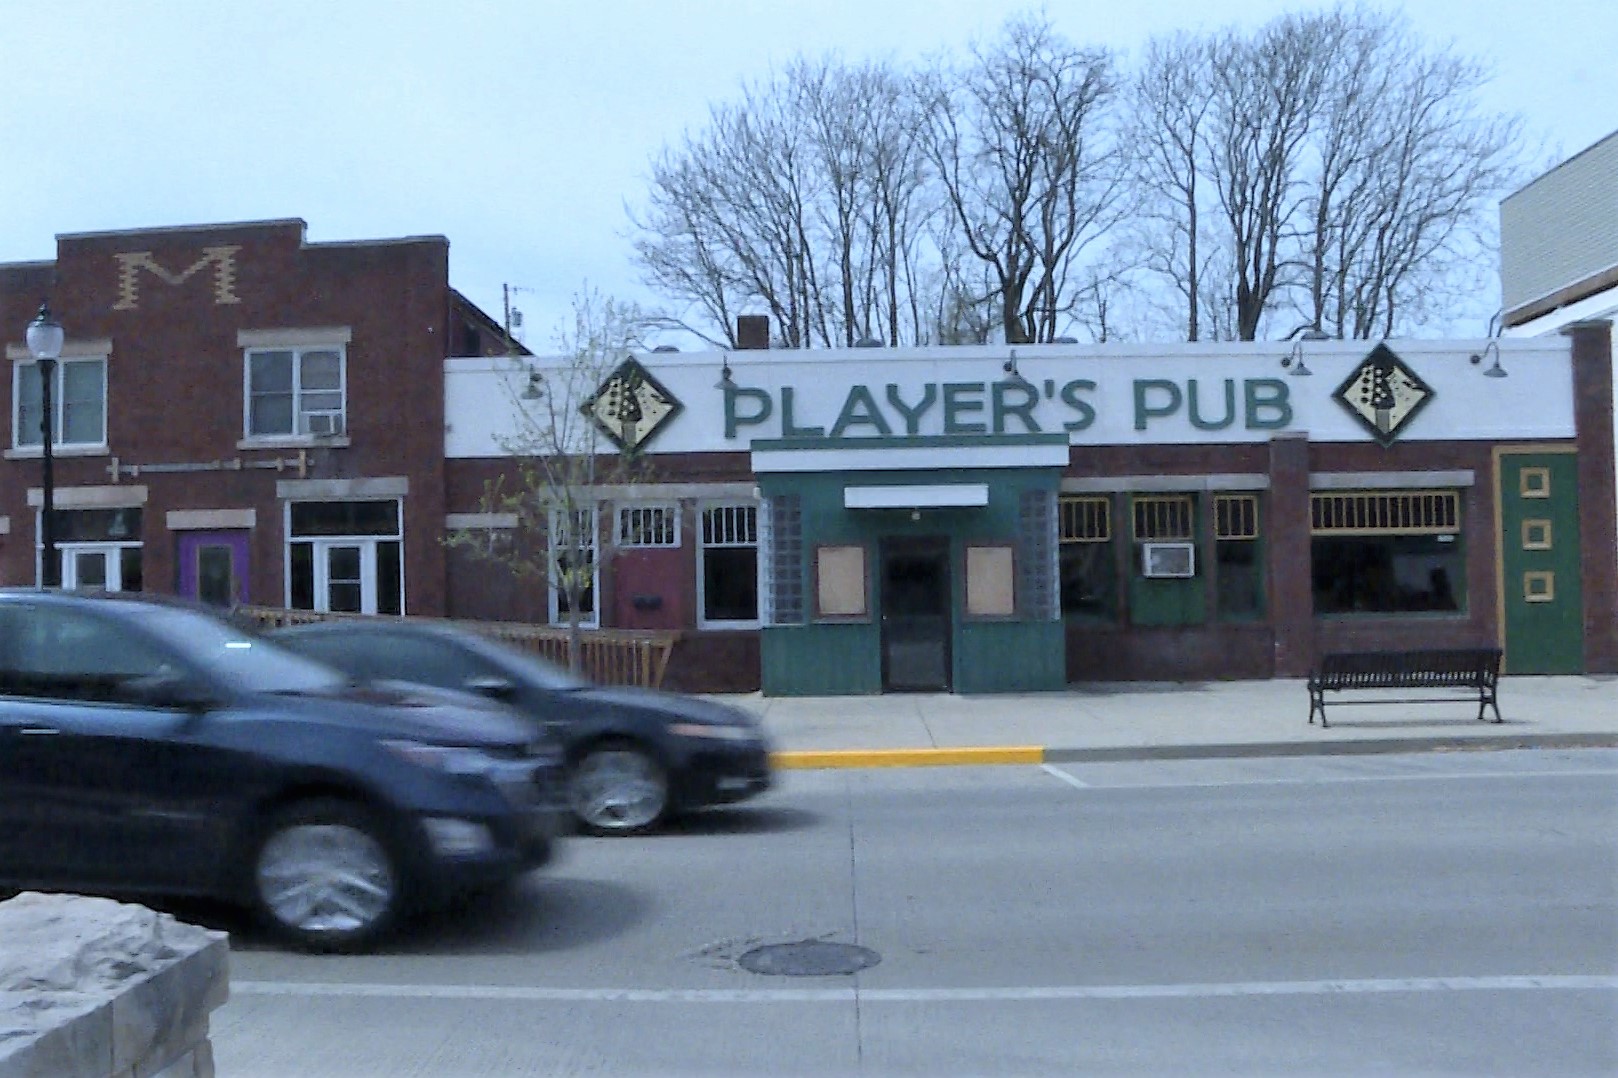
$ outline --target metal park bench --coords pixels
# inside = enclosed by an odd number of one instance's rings
[[[1310,708],[1309,721],[1312,725],[1318,711],[1322,728],[1327,728],[1325,693],[1382,690],[1446,690],[1448,695],[1404,696],[1345,701],[1360,704],[1379,704],[1449,702],[1477,702],[1479,721],[1485,720],[1487,710],[1493,708],[1495,722],[1503,722],[1496,697],[1502,653],[1498,648],[1474,648],[1368,652],[1324,653],[1309,680]]]

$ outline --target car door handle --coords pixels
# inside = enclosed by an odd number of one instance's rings
[[[19,728],[17,732],[21,735],[30,736],[59,735],[60,731],[55,728],[34,726],[36,727],[25,727]]]

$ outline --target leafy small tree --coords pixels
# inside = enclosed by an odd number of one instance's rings
[[[449,533],[445,542],[478,560],[503,567],[520,581],[540,582],[554,591],[567,622],[569,667],[577,673],[582,665],[582,626],[595,599],[594,586],[603,548],[598,512],[607,490],[648,479],[645,457],[636,452],[633,427],[649,419],[642,412],[643,386],[633,378],[602,391],[617,370],[641,345],[640,332],[665,320],[645,315],[637,306],[587,290],[574,298],[572,329],[561,334],[559,354],[549,357],[511,357],[503,383],[511,404],[511,426],[497,438],[511,465],[485,484],[478,511],[510,522],[504,526],[461,529]],[[602,426],[603,420],[628,434],[618,445]]]

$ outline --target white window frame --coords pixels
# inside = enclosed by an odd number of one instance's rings
[[[678,505],[673,503],[621,503],[616,506],[614,544],[621,549],[662,549],[679,548],[681,544],[681,513]],[[671,523],[671,540],[664,542],[636,541],[630,537],[635,530],[630,526],[636,514],[651,514],[664,513],[664,519]],[[641,517],[643,523],[647,517]]]
[[[383,542],[400,543],[399,589],[401,617],[409,612],[406,584],[406,554],[403,524],[403,498],[366,498],[355,497],[329,499],[293,498],[283,501],[283,562],[284,608],[292,609],[292,546],[305,543],[311,547],[314,612],[330,613],[329,576],[329,550],[335,547],[358,546],[361,554],[361,613],[375,615],[378,611],[377,545]],[[371,534],[354,536],[293,536],[291,529],[292,504],[321,500],[334,501],[392,501],[396,510],[394,535]]]
[[[107,363],[107,355],[65,356],[56,360],[52,380],[52,418],[53,450],[107,449],[108,443],[107,429],[109,421]],[[75,364],[98,364],[100,369],[101,424],[98,439],[91,441],[65,441],[64,407],[65,403],[63,390],[66,378],[66,366]],[[21,414],[21,374],[23,368],[39,366],[35,360],[20,360],[13,363],[12,395],[12,448],[15,455],[43,454],[43,439],[37,443],[23,443]]]
[[[342,422],[342,431],[332,437],[346,439],[348,428],[347,395],[347,344],[339,342],[257,345],[244,348],[243,371],[243,440],[247,443],[285,443],[289,441],[311,443],[326,439],[327,435],[314,435],[301,430],[307,414],[325,414],[332,409],[307,410],[303,407],[302,364],[305,353],[334,352],[338,355],[338,380],[339,408],[335,410]],[[269,353],[291,353],[293,373],[292,398],[292,432],[255,432],[252,428],[252,373],[254,356]],[[332,390],[313,390],[311,392],[328,393]]]
[[[582,614],[579,620],[580,628],[597,630],[600,626],[602,600],[601,579],[600,504],[576,507],[575,512],[581,516],[588,514],[589,519],[588,530],[592,572],[590,590],[592,598],[592,609]],[[549,516],[547,534],[547,587],[548,617],[551,624],[564,626],[569,624],[567,614],[559,608],[563,591],[554,578],[554,552],[551,548],[551,538],[560,534],[563,509],[553,508]]]
[[[698,628],[716,630],[761,628],[765,604],[766,567],[764,557],[765,549],[763,525],[764,507],[757,501],[726,500],[702,502],[697,505],[696,530],[697,563],[696,580],[697,599],[696,610]],[[759,614],[752,619],[707,619],[706,614],[706,559],[709,548],[727,549],[749,547],[755,550],[755,586]],[[706,543],[704,523],[708,513],[715,510],[751,510],[754,514],[754,539],[751,543],[732,542]]]
[[[107,570],[105,583],[100,587],[107,592],[124,592],[121,552],[125,549],[139,549],[144,545],[138,541],[97,541],[84,542],[58,543],[57,550],[60,566],[59,578],[62,590],[78,590],[80,585],[77,579],[77,566],[74,554],[99,553],[105,557]]]

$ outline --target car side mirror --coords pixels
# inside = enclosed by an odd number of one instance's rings
[[[179,673],[168,672],[132,678],[123,683],[123,689],[132,700],[151,707],[198,712],[207,711],[219,704],[218,698],[197,680]]]
[[[516,697],[518,690],[517,684],[509,679],[495,675],[473,677],[465,683],[466,690],[495,701],[508,702]]]

